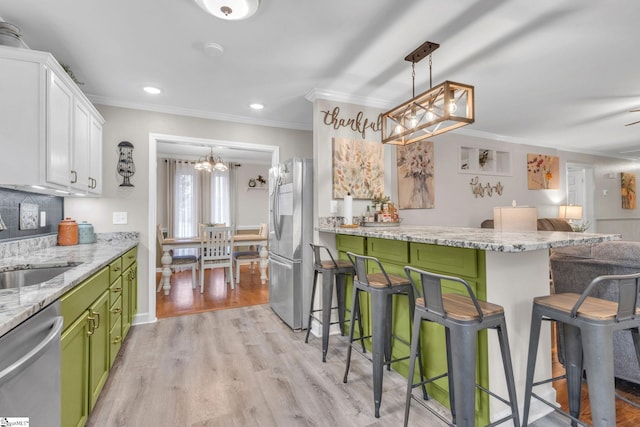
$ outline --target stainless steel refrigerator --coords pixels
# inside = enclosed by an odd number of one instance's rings
[[[269,189],[270,193],[269,256],[269,303],[274,312],[293,329],[303,329],[307,324],[313,277],[313,267],[312,252],[310,246],[313,236],[313,183],[312,160],[292,158],[276,167],[270,169]]]

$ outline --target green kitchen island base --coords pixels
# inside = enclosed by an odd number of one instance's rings
[[[550,293],[549,270],[549,249],[553,247],[579,245],[619,239],[619,235],[590,234],[563,232],[503,232],[490,229],[420,226],[400,226],[392,229],[371,227],[350,229],[327,227],[318,227],[320,242],[330,247],[334,245],[341,259],[346,259],[346,251],[377,257],[389,273],[404,274],[403,266],[408,265],[421,269],[463,278],[471,285],[478,299],[498,304],[504,308],[511,349],[519,408],[523,409],[523,402],[532,298]],[[496,339],[487,340],[487,330],[478,334],[476,382],[501,396],[508,396],[499,345]],[[444,331],[440,325],[422,325],[420,338],[425,376],[432,377],[447,370]],[[511,412],[508,406],[480,391],[476,391],[476,425],[484,425],[502,418]],[[541,378],[551,376],[551,340],[550,327],[545,327],[541,334],[536,373]],[[394,333],[406,340],[411,339],[408,325],[409,311],[405,300],[393,299]],[[429,385],[428,390],[432,397],[449,408],[447,380],[443,378]],[[553,410],[540,402],[530,409],[530,422],[542,417]],[[365,297],[361,303],[366,336],[370,331],[370,306]],[[538,387],[537,392],[546,400],[555,401],[555,390],[551,384]],[[392,358],[399,358],[409,353],[405,345],[393,345]],[[392,365],[393,369],[406,376],[408,372],[408,363],[404,361]],[[348,280],[346,294],[349,299],[351,282]]]

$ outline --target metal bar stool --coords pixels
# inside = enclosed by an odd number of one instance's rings
[[[392,329],[393,325],[392,300],[393,295],[408,295],[410,315],[409,324],[410,329],[415,302],[411,283],[407,278],[386,273],[381,263],[377,258],[359,255],[347,251],[349,258],[353,264],[356,276],[353,283],[352,318],[350,328],[346,367],[343,382],[347,382],[351,359],[351,355],[354,341],[360,341],[364,348],[364,340],[370,337],[372,341],[372,354],[373,372],[375,417],[379,419],[379,411],[381,402],[384,364],[390,370],[390,364],[410,358],[408,356],[391,360]],[[363,336],[362,319],[360,311],[359,292],[368,292],[371,298],[371,336]],[[367,273],[367,262],[374,263],[379,273]],[[356,318],[360,327],[360,338],[354,338],[354,329]],[[396,336],[395,339],[409,346],[411,344]]]
[[[352,263],[346,260],[335,260],[328,248],[324,246],[310,244],[314,255],[314,277],[305,343],[308,343],[313,318],[322,324],[322,342],[323,362],[326,362],[326,355],[328,350],[329,334],[330,326],[339,322],[341,335],[344,335],[345,311],[345,280],[347,275],[352,275],[354,271]],[[318,277],[322,273],[322,309],[314,309],[314,303],[316,294]],[[331,322],[331,312],[336,309],[338,310],[338,321]],[[336,291],[337,303],[336,307],[332,306],[334,282]],[[329,255],[329,260],[323,260],[321,256],[322,249]],[[317,318],[314,314],[318,312],[322,312],[322,318]]]
[[[571,425],[584,424],[578,420],[580,410],[582,374],[585,369],[592,415],[593,426],[616,426],[615,399],[616,395],[614,374],[613,333],[619,330],[627,330],[631,332],[638,360],[640,363],[640,311],[637,306],[640,281],[640,273],[627,275],[610,275],[600,276],[592,280],[582,294],[570,293],[562,293],[534,298],[533,305],[525,390],[525,401],[523,417],[523,426],[527,424],[532,396],[573,420]],[[554,320],[561,323],[564,342],[564,354],[566,374],[562,376],[533,382],[541,324],[543,320]],[[532,388],[538,385],[544,384],[567,377],[569,413],[560,409],[553,402],[549,402],[533,392]],[[615,287],[609,290],[617,290],[618,302],[611,301],[589,296],[599,286]]]
[[[406,399],[404,425],[407,426],[412,395],[412,389],[447,376],[448,380],[452,423],[447,420],[435,410],[427,405],[422,405],[447,424],[461,427],[475,425],[475,388],[479,389],[510,407],[511,414],[490,424],[495,426],[512,418],[515,427],[519,427],[519,419],[514,376],[503,307],[488,302],[478,301],[469,284],[461,278],[437,274],[406,266],[405,271],[420,298],[416,298]],[[485,329],[495,329],[498,335],[509,398],[506,400],[476,383],[476,360],[478,332]],[[420,326],[423,321],[435,322],[443,326],[445,330],[448,372],[425,380],[421,372],[421,383],[413,384],[416,355],[420,356],[419,338]],[[467,295],[456,293],[444,294],[442,288],[445,283],[450,288],[457,282]],[[416,283],[412,274],[420,276],[420,282]]]

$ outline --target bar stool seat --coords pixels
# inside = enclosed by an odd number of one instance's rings
[[[378,419],[381,402],[384,365],[390,370],[390,364],[406,359],[410,356],[391,359],[392,338],[409,346],[411,344],[392,334],[393,328],[392,295],[404,295],[408,297],[410,313],[409,328],[411,328],[411,320],[415,303],[413,289],[411,283],[407,278],[387,273],[377,258],[346,252],[355,269],[355,276],[353,284],[353,294],[351,315],[352,317],[349,334],[349,346],[347,352],[347,359],[343,383],[347,383],[353,345],[353,341],[360,341],[364,349],[364,339],[371,338],[372,344],[372,353],[375,417]],[[360,310],[359,297],[360,292],[365,292],[369,294],[371,299],[371,336],[363,336],[362,318]],[[356,318],[360,328],[360,334],[359,338],[354,338],[354,331]],[[371,269],[379,271],[379,273],[368,273],[368,262]]]
[[[523,416],[523,426],[527,423],[532,397],[538,399],[572,420],[572,426],[579,422],[582,387],[583,371],[586,375],[592,416],[592,423],[595,427],[616,425],[613,337],[615,331],[626,330],[631,332],[638,360],[640,364],[640,310],[637,306],[640,287],[640,273],[625,275],[611,275],[599,276],[592,280],[582,294],[570,293],[563,293],[533,298],[533,305],[525,390],[525,402]],[[564,344],[565,375],[533,382],[541,324],[544,319],[562,323],[562,337]],[[569,406],[569,412],[564,411],[533,392],[533,387],[561,379],[566,377]],[[597,287],[605,286],[618,295],[618,302],[611,301],[589,296]]]
[[[468,282],[460,278],[433,273],[408,266],[404,270],[420,297],[416,298],[413,320],[413,329],[405,406],[404,426],[407,427],[413,388],[424,385],[446,376],[448,381],[452,423],[430,406],[423,406],[447,424],[459,426],[475,426],[475,392],[477,388],[509,406],[511,414],[490,424],[498,425],[512,418],[515,427],[519,427],[519,419],[513,370],[503,307],[489,302],[478,301]],[[496,329],[499,340],[509,398],[505,399],[476,383],[477,333],[485,329]],[[416,357],[420,358],[420,326],[424,320],[442,325],[445,329],[445,338],[448,372],[426,379],[420,371],[421,382],[413,384]],[[454,286],[463,290],[467,295],[455,293],[442,293],[445,283],[449,290]],[[420,277],[419,283],[413,280],[416,275]]]
[[[325,363],[328,349],[330,325],[339,323],[341,335],[344,335],[345,313],[345,281],[347,275],[353,275],[354,271],[352,263],[347,260],[335,260],[333,256],[327,247],[318,245],[310,244],[314,255],[314,277],[305,343],[308,343],[312,322],[314,319],[322,324],[322,359]],[[316,295],[318,275],[322,274],[322,309],[314,309],[314,304]],[[332,310],[338,310],[338,321],[331,322],[331,316]],[[333,306],[333,295],[334,283],[336,292],[337,306]],[[329,260],[323,260],[321,254],[324,250],[329,256]],[[320,312],[322,313],[322,318],[317,318],[314,314]]]

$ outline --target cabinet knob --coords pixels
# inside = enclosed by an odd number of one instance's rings
[[[115,308],[113,311],[112,309],[112,313],[119,314],[122,312],[122,309],[118,307],[119,308]]]
[[[113,344],[116,344],[121,342],[122,340],[123,339],[119,336],[115,336],[113,340]]]
[[[113,291],[117,293],[122,292],[122,287],[116,287],[118,288],[114,288]]]

